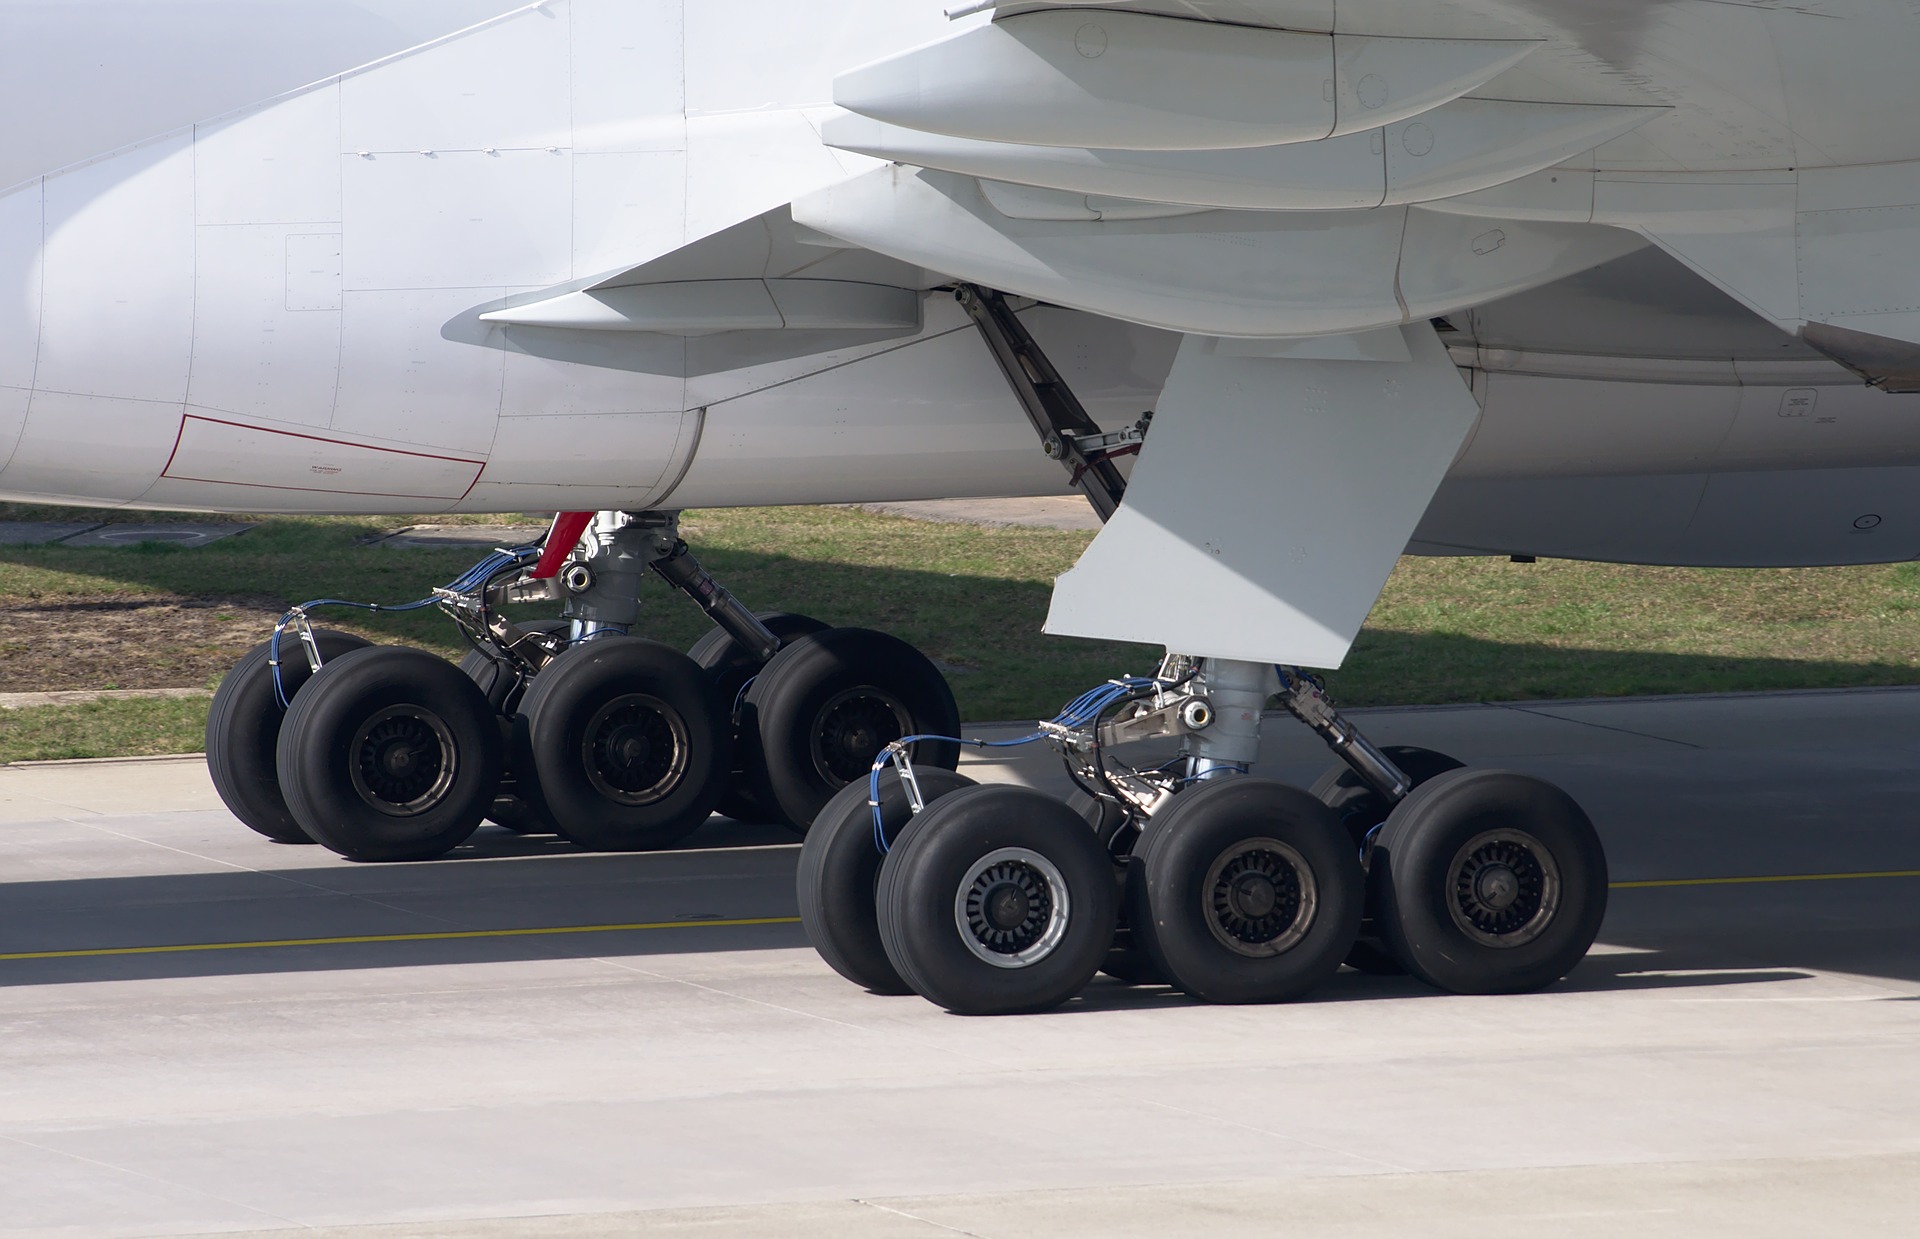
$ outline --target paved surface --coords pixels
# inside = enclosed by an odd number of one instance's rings
[[[0,545],[42,545],[56,542],[75,547],[104,547],[129,546],[147,542],[167,543],[185,548],[194,548],[236,536],[256,526],[244,523],[185,524],[178,523],[144,524],[89,522],[0,522]]]
[[[0,711],[83,704],[106,700],[165,699],[186,699],[211,697],[209,690],[197,688],[161,688],[156,689],[104,690],[65,690],[0,693]]]
[[[1920,879],[1887,875],[1616,889],[1600,947],[1563,985],[1509,999],[1436,996],[1412,981],[1344,973],[1314,1001],[1267,1008],[1212,1008],[1103,980],[1058,1014],[978,1021],[856,991],[819,964],[791,924],[794,847],[777,833],[715,821],[684,852],[600,857],[488,829],[454,859],[418,866],[362,866],[252,838],[220,810],[195,762],[8,768],[0,783],[0,1235],[159,1235],[322,1230],[353,1235],[985,1236],[1633,1236],[1913,1235],[1920,1203]],[[1559,780],[1594,812],[1620,882],[1920,872],[1920,691],[1366,712],[1372,733]],[[1271,769],[1301,779],[1325,764],[1310,736],[1276,725]],[[975,773],[1047,783],[1046,759],[1003,757]]]
[[[548,525],[526,526],[425,525],[405,527],[378,539],[378,545],[396,549],[437,549],[460,548],[488,549],[531,545],[546,534]]]

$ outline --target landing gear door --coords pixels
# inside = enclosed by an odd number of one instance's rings
[[[1262,342],[1188,336],[1183,343],[1122,505],[1075,566],[1056,581],[1046,632],[1149,644],[1229,659],[1330,668],[1340,665],[1436,489],[1476,423],[1480,410],[1433,327],[1423,324],[1357,336]]]

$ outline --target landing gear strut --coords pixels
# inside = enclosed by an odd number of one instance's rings
[[[465,841],[486,815],[528,833],[549,831],[594,850],[668,847],[705,823],[717,805],[804,830],[824,802],[867,770],[884,747],[907,736],[952,734],[959,720],[947,683],[923,654],[889,636],[776,612],[757,617],[703,569],[679,534],[677,512],[562,514],[545,544],[499,551],[432,597],[399,609],[439,606],[474,647],[458,670],[423,653],[391,648],[358,651],[359,639],[313,628],[302,606],[222,682],[209,725],[209,764],[228,807],[253,829],[286,842],[317,841],[354,860],[415,860],[440,855]],[[690,655],[635,635],[641,582],[655,575],[692,599],[717,625]],[[517,624],[501,614],[505,603],[560,603],[564,619]],[[913,757],[929,767],[954,766],[958,746],[935,740],[912,745]]]
[[[1102,966],[1132,982],[1160,977],[1199,999],[1224,1003],[1271,1002],[1305,996],[1347,962],[1370,971],[1405,971],[1453,993],[1497,993],[1536,988],[1561,978],[1590,947],[1606,907],[1606,859],[1589,820],[1563,791],[1517,773],[1465,769],[1441,753],[1377,747],[1335,709],[1318,679],[1295,668],[1170,653],[1152,677],[1122,678],[1085,695],[1027,739],[1052,743],[1083,793],[1079,812],[1023,789],[966,787],[919,779],[915,759],[896,742],[873,768],[865,805],[851,788],[827,804],[802,850],[802,921],[825,957],[848,978],[883,993],[906,986],[960,1014],[1036,1011],[1069,1000]],[[966,286],[957,291],[1050,455],[1064,464],[1104,520],[1118,510],[1126,486],[1112,458],[1140,448],[1152,416],[1116,435],[1094,425],[1001,294]],[[1341,763],[1310,792],[1254,776],[1263,709],[1273,700],[1324,739]],[[1140,767],[1116,755],[1135,741],[1172,738],[1183,746],[1174,762]],[[871,951],[876,929],[885,962]]]

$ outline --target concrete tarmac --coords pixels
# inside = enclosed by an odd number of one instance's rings
[[[1343,973],[1310,1002],[1225,1009],[1103,980],[1057,1014],[1007,1019],[953,1018],[921,1000],[863,994],[824,967],[793,924],[795,844],[781,832],[715,820],[681,852],[598,856],[489,827],[449,860],[366,867],[254,837],[221,809],[197,760],[62,764],[0,769],[0,1235],[702,1236],[1502,1236],[1915,1235],[1920,1217],[1920,690],[1356,712],[1371,734],[1557,780],[1589,808],[1607,843],[1616,884],[1599,948],[1566,981],[1540,994],[1483,999],[1437,995],[1412,980]],[[1266,772],[1306,781],[1328,762],[1297,724],[1274,722]],[[968,766],[978,776],[1053,785],[1059,776],[1044,751],[1016,749]]]

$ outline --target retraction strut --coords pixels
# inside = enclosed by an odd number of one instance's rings
[[[1116,456],[1140,452],[1153,413],[1148,412],[1135,427],[1111,435],[1100,430],[1001,293],[964,283],[956,287],[955,296],[974,321],[1018,401],[1041,437],[1046,453],[1070,470],[1072,484],[1084,492],[1103,522],[1111,518],[1125,498],[1126,480],[1112,462]],[[1316,678],[1278,667],[1282,686],[1281,701],[1288,711],[1317,734],[1373,790],[1391,804],[1400,802],[1411,790],[1413,781],[1334,707]],[[1151,734],[1180,734],[1204,729],[1179,721],[1180,711],[1190,699],[1175,693],[1127,724],[1139,732],[1149,718],[1165,729]]]
[[[1102,520],[1109,520],[1122,503],[1126,481],[1111,461],[1115,456],[1139,452],[1149,414],[1139,426],[1114,434],[1105,434],[1088,414],[1001,293],[972,285],[959,285],[955,297],[974,320],[1004,376],[1042,440],[1046,453],[1069,469],[1073,485],[1082,490]]]

